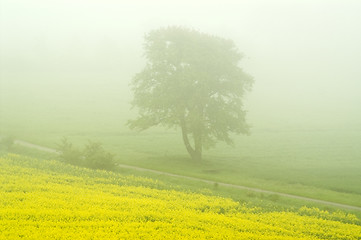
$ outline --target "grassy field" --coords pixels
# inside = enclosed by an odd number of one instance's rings
[[[331,212],[315,208],[303,207],[291,211],[269,210],[249,205],[242,201],[235,201],[229,198],[214,196],[209,189],[185,190],[185,183],[175,187],[168,182],[157,179],[134,176],[128,172],[116,173],[91,170],[70,166],[56,161],[36,159],[17,155],[8,155],[0,158],[1,179],[0,220],[1,226],[0,239],[46,239],[50,237],[58,239],[92,239],[96,238],[117,239],[278,239],[360,239],[361,229],[359,219],[354,215],[339,211]]]
[[[135,133],[127,132],[116,134],[96,132],[86,132],[82,134],[71,134],[67,135],[70,140],[80,147],[90,139],[102,142],[107,150],[116,154],[116,160],[121,163],[217,181],[243,185],[304,196],[357,206],[361,206],[361,187],[359,183],[361,178],[361,152],[356,143],[361,141],[361,133],[350,131],[288,132],[254,132],[251,137],[236,137],[236,146],[232,148],[221,143],[216,148],[206,152],[204,161],[200,163],[194,162],[188,157],[180,138],[180,134],[176,132],[154,132]],[[55,148],[60,139],[60,133],[48,134],[46,133],[23,135],[22,139]]]
[[[0,170],[0,240],[25,239],[301,239],[361,240],[361,67],[361,33],[357,31],[361,17],[361,1],[314,1],[291,3],[282,0],[270,1],[152,1],[81,1],[5,0],[0,3]],[[234,147],[218,141],[212,149],[203,149],[201,161],[191,160],[183,141],[179,126],[161,127],[181,123],[192,145],[198,150],[198,139],[205,140],[204,134],[214,134],[216,138],[227,139],[227,129],[245,133],[250,125],[250,135],[231,135]],[[132,122],[146,123],[150,112],[152,121],[162,124],[140,132],[131,130]],[[193,158],[198,158],[200,151],[194,151]],[[201,141],[203,147],[210,142]]]
[[[124,86],[114,84],[117,80],[113,79],[106,83],[89,85],[80,92],[70,88],[60,88],[44,81],[38,84],[35,89],[28,82],[28,86],[17,85],[16,81],[1,95],[0,120],[0,136],[10,136],[37,144],[55,148],[64,135],[79,148],[89,140],[102,142],[106,150],[116,154],[116,160],[121,163],[217,181],[243,185],[304,196],[357,206],[361,206],[361,147],[361,130],[356,128],[347,129],[311,128],[286,128],[280,125],[257,125],[257,120],[250,136],[235,136],[235,148],[221,143],[215,148],[205,152],[203,162],[199,163],[191,161],[184,147],[179,130],[155,128],[144,132],[132,132],[125,125],[126,121],[133,116],[134,112],[129,110],[129,94],[117,94]],[[52,92],[43,93],[43,87]]]

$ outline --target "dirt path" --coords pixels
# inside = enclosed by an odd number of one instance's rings
[[[133,170],[149,172],[178,178],[207,183],[212,185],[216,184],[219,186],[229,187],[238,189],[245,190],[262,193],[276,195],[288,198],[291,198],[301,200],[318,203],[338,207],[348,209],[361,211],[361,207],[360,207],[332,202],[311,198],[295,195],[278,192],[270,191],[261,189],[232,184],[219,182],[193,177],[175,174],[149,169],[133,166],[121,164],[116,165],[121,168],[131,169]],[[20,145],[27,147],[34,148],[43,151],[54,153],[58,153],[58,151],[54,149],[34,144],[25,141],[19,140],[15,140],[14,143]]]
[[[38,145],[30,143],[25,141],[19,140],[14,140],[14,144],[22,145],[23,146],[36,149],[42,151],[53,153],[58,153],[58,151],[54,149]]]
[[[232,184],[217,182],[209,180],[198,178],[181,175],[174,174],[160,171],[143,168],[132,166],[122,164],[118,164],[119,167],[124,168],[132,169],[134,170],[150,172],[167,176],[175,177],[185,179],[202,182],[214,185],[214,184],[218,184],[218,186],[230,187],[238,189],[247,190],[255,192],[270,194],[277,195],[289,198],[297,199],[307,201],[314,202],[337,207],[361,211],[361,207],[354,206],[343,204],[332,202],[321,200],[305,197],[289,194],[271,191],[255,188]]]

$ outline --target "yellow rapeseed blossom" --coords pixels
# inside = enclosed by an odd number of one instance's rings
[[[0,239],[72,239],[229,239],[361,239],[361,226],[354,224],[357,220],[354,215],[348,215],[341,212],[331,213],[314,208],[302,208],[297,212],[264,212],[246,207],[230,199],[208,196],[197,193],[189,193],[172,190],[164,190],[164,184],[156,180],[102,171],[97,171],[74,167],[54,161],[45,161],[14,155],[0,158]]]

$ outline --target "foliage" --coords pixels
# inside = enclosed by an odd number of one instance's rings
[[[101,143],[97,142],[93,142],[89,141],[89,142],[85,147],[83,151],[83,156],[86,168],[87,167],[89,167],[95,169],[103,169],[110,170],[114,168],[115,164],[113,160],[113,155],[109,153],[104,150]]]
[[[64,137],[58,147],[60,154],[60,158],[63,162],[79,166],[82,166],[94,169],[101,169],[110,170],[114,168],[115,164],[113,160],[113,155],[109,153],[104,150],[101,143],[89,141],[89,142],[85,147],[83,151],[81,151],[74,147],[72,143],[71,143]]]
[[[134,95],[133,106],[139,108],[139,118],[127,122],[131,128],[143,130],[153,126],[160,125],[167,127],[181,126],[183,140],[187,150],[193,159],[202,159],[202,149],[214,146],[217,141],[223,141],[229,144],[234,143],[230,137],[230,132],[247,134],[250,127],[246,124],[245,117],[246,113],[243,109],[242,99],[246,91],[250,90],[253,80],[238,66],[242,56],[232,41],[213,36],[196,31],[178,27],[169,27],[150,32],[145,39],[145,52],[147,63],[145,68],[133,78],[131,85]],[[193,147],[189,138],[193,139]]]
[[[305,207],[300,208],[298,212],[298,214],[305,216],[312,216],[330,220],[341,221],[348,223],[355,224],[359,222],[359,220],[356,216],[352,214],[348,214],[344,212],[340,211],[338,211],[331,213],[327,211],[318,209],[319,208],[312,207],[314,208],[310,208],[303,206]]]
[[[81,151],[74,147],[72,143],[69,142],[67,138],[63,138],[60,144],[58,144],[58,149],[60,154],[60,158],[63,162],[79,166],[85,165],[82,157]]]
[[[361,239],[361,226],[351,223],[355,216],[345,215],[335,220],[333,216],[326,212],[319,213],[316,209],[301,209],[301,215],[297,212],[264,212],[260,209],[253,209],[230,199],[174,190],[161,190],[157,189],[158,182],[151,179],[131,176],[127,177],[117,173],[79,168],[53,161],[40,160],[13,155],[0,158],[0,239],[187,239],[339,239]]]

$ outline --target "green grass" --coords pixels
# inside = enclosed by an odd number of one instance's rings
[[[186,153],[179,131],[156,128],[140,133],[130,131],[125,125],[126,121],[135,114],[129,110],[128,97],[118,93],[119,88],[106,89],[108,96],[104,94],[105,89],[96,85],[88,88],[78,96],[74,95],[75,90],[54,89],[52,93],[42,93],[41,89],[28,92],[23,89],[21,93],[8,91],[3,93],[0,111],[0,135],[13,137],[34,143],[54,148],[64,135],[80,147],[89,140],[102,142],[106,150],[116,154],[116,160],[121,163],[207,179],[217,182],[224,182],[288,193],[352,205],[361,206],[361,147],[361,129],[327,129],[297,130],[284,129],[280,126],[269,126],[268,129],[254,127],[251,136],[235,136],[235,148],[219,143],[216,148],[204,152],[204,161],[200,163],[193,162]],[[16,94],[26,94],[17,98]]]
[[[131,133],[115,135],[100,134],[78,135],[71,135],[69,139],[78,145],[86,143],[87,139],[95,139],[104,143],[107,150],[116,154],[116,160],[121,163],[212,180],[216,182],[223,182],[244,185],[252,187],[304,196],[358,206],[361,206],[361,187],[359,183],[361,170],[359,161],[360,151],[353,145],[361,133],[351,132],[321,132],[261,132],[255,133],[250,137],[238,137],[235,149],[221,144],[215,149],[206,152],[204,161],[200,163],[194,162],[187,155],[183,147],[179,134],[171,132],[165,133]],[[337,134],[337,138],[332,143],[322,140]],[[40,137],[38,143],[45,145],[50,142],[55,144],[57,140],[42,142]]]
[[[162,174],[155,173],[122,168],[117,168],[113,171],[119,173],[125,176],[138,176],[150,178],[155,180],[159,180],[162,184],[156,187],[159,189],[183,191],[184,192],[200,193],[209,196],[213,196],[226,197],[252,208],[256,207],[263,211],[261,212],[284,211],[296,212],[301,208],[305,206],[310,208],[315,207],[321,210],[327,211],[331,213],[340,211],[339,207],[336,207],[318,203],[296,199],[292,199],[274,194],[260,193],[247,190],[237,189],[231,187],[219,186],[216,182],[213,184],[206,183],[199,181],[192,180],[169,176]],[[45,153],[39,150],[29,148],[18,145],[11,148],[10,152],[22,155],[30,156],[45,161],[47,160],[58,159],[58,155],[51,153]],[[361,211],[345,209],[341,209],[342,212],[355,215],[359,219],[361,219]],[[0,147],[0,156],[5,155],[9,152]],[[361,224],[359,220],[356,224]]]
[[[238,137],[236,143],[236,148],[231,148],[221,144],[216,148],[206,153],[204,163],[195,163],[191,161],[184,151],[180,136],[176,134],[171,134],[143,136],[138,136],[141,140],[132,142],[130,137],[124,151],[116,144],[116,140],[111,138],[103,138],[103,142],[107,144],[114,152],[118,153],[121,162],[133,165],[180,174],[237,184],[300,195],[359,206],[361,202],[361,186],[359,182],[361,178],[361,152],[356,146],[361,138],[361,132],[355,132],[259,132],[250,137]],[[330,140],[330,135],[337,137]],[[139,146],[139,151],[135,146]]]
[[[203,178],[221,182],[226,182],[305,196],[359,206],[361,202],[361,186],[359,182],[361,178],[361,150],[356,147],[361,138],[361,132],[345,131],[282,132],[256,132],[250,137],[238,137],[234,149],[223,144],[205,153],[205,160],[201,163],[193,162],[186,153],[179,133],[169,132],[154,132],[134,133],[129,132],[122,134],[89,134],[89,136],[71,136],[71,140],[80,145],[86,142],[87,138],[96,139],[104,143],[108,150],[116,154],[117,160],[122,163],[169,172]]]

